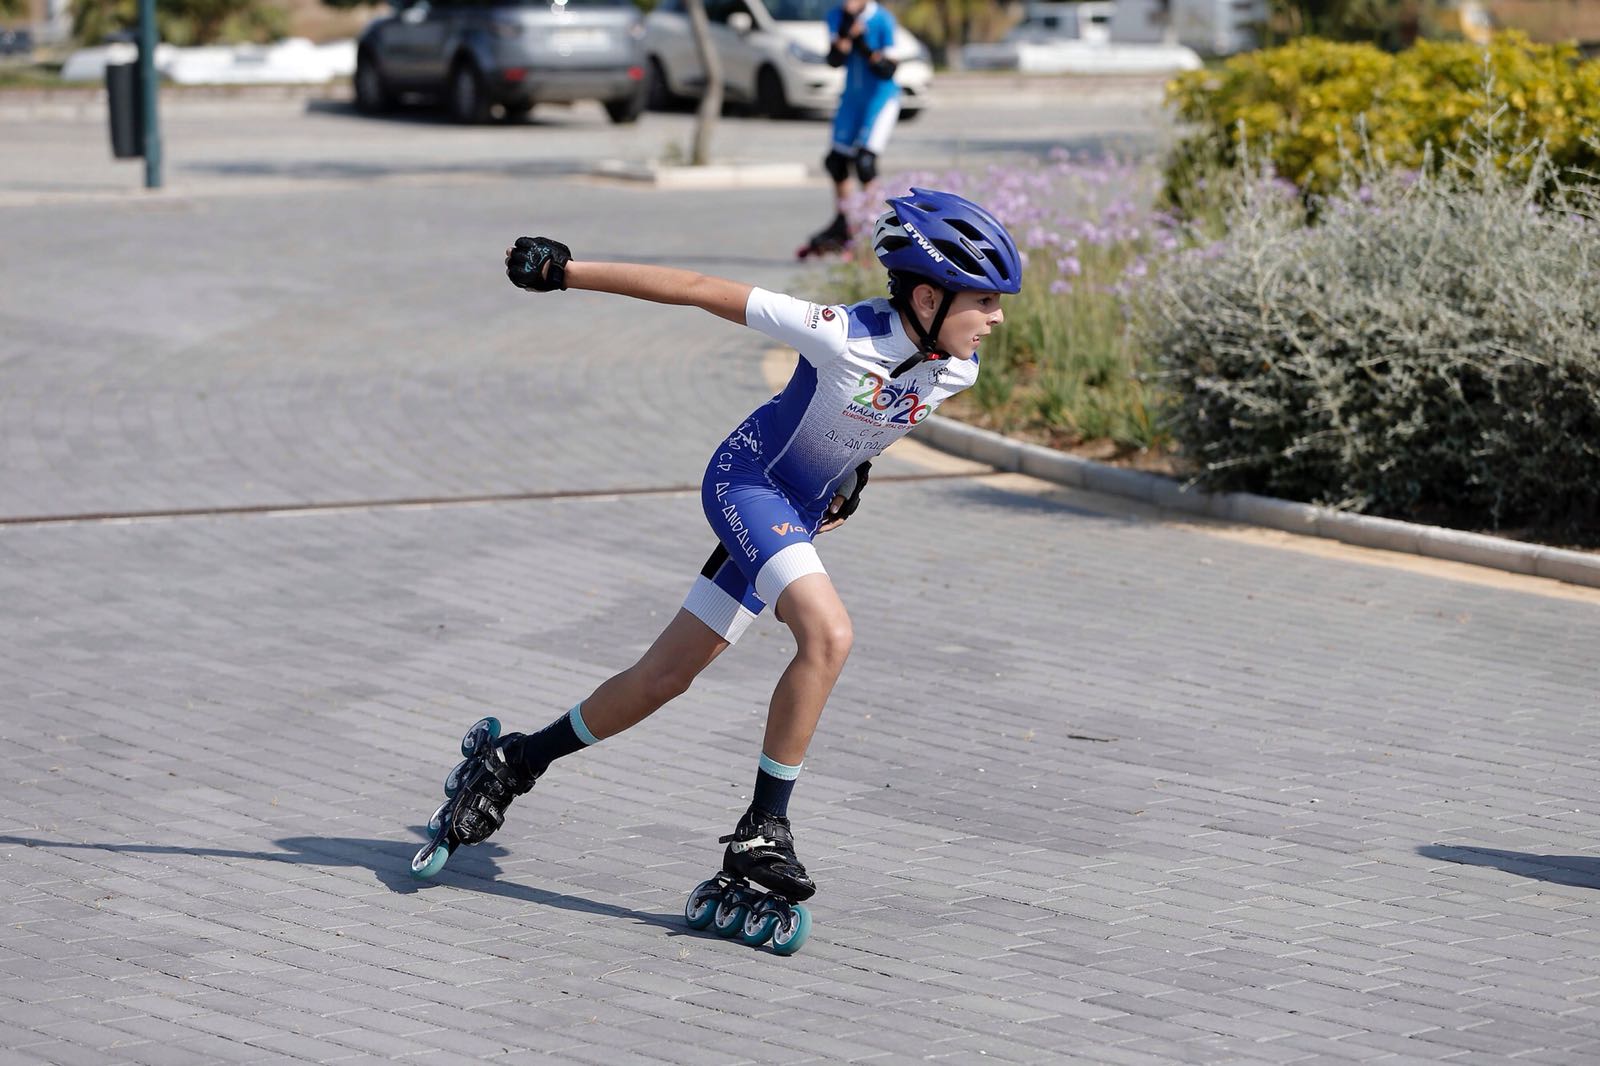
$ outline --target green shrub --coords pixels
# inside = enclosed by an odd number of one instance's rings
[[[1469,528],[1533,527],[1593,540],[1600,515],[1600,234],[1593,188],[1574,190],[1553,181],[1550,161],[1535,150],[1521,153],[1523,178],[1511,178],[1499,163],[1510,151],[1489,140],[1449,170],[1423,165],[1419,175],[1367,173],[1365,185],[1348,182],[1321,204],[1310,227],[1299,195],[1271,182],[1249,183],[1232,208],[1227,240],[1172,257],[1142,291],[1134,330],[1168,385],[1166,423],[1204,483],[1396,517],[1423,518]]]
[[[1469,120],[1492,102],[1522,138],[1542,142],[1554,172],[1572,178],[1574,170],[1600,173],[1600,154],[1591,138],[1600,127],[1600,61],[1583,62],[1573,47],[1534,44],[1518,33],[1498,35],[1487,50],[1465,42],[1425,42],[1396,55],[1372,46],[1303,39],[1283,47],[1235,56],[1218,69],[1187,72],[1169,84],[1168,101],[1192,130],[1175,148],[1166,166],[1168,197],[1177,204],[1193,196],[1194,183],[1217,171],[1232,168],[1248,153],[1269,161],[1276,173],[1313,194],[1328,194],[1339,182],[1344,160],[1364,135],[1371,150],[1391,166],[1414,169],[1423,165],[1426,149],[1454,147],[1468,129]],[[1502,165],[1517,165],[1516,157],[1500,158]]]

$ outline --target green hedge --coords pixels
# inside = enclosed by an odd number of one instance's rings
[[[1500,148],[1482,147],[1468,173],[1377,176],[1321,202],[1310,226],[1299,194],[1267,181],[1253,186],[1228,211],[1226,240],[1172,258],[1141,291],[1135,326],[1142,349],[1157,360],[1167,388],[1166,424],[1205,483],[1396,517],[1433,520],[1465,528],[1528,528],[1592,544],[1600,521],[1600,233],[1593,190],[1549,192],[1549,163],[1531,152],[1527,180],[1510,179],[1495,163]]]

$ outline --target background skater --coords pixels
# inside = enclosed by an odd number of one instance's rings
[[[853,173],[865,193],[878,175],[878,158],[886,147],[900,113],[900,89],[893,79],[897,63],[888,56],[896,35],[896,23],[891,13],[874,0],[846,0],[827,14],[831,41],[828,63],[845,68],[845,83],[832,126],[832,142],[823,164],[834,184],[835,218],[800,249],[799,258],[835,253],[847,249],[852,236],[845,210]]]

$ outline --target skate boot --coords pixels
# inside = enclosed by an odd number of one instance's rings
[[[848,223],[843,213],[838,213],[828,226],[812,236],[807,243],[798,250],[797,257],[802,260],[813,257],[838,254],[847,251],[850,246],[851,238]]]
[[[770,939],[775,953],[786,956],[798,951],[810,934],[811,920],[809,910],[800,903],[815,894],[816,887],[795,855],[789,820],[752,808],[743,817],[733,833],[718,840],[727,844],[721,873],[697,886],[686,903],[686,919],[691,928],[702,929],[712,925],[722,937],[738,936],[747,945],[758,946]],[[752,885],[751,881],[767,889],[764,893]]]
[[[484,841],[503,824],[505,811],[513,799],[529,791],[539,775],[529,775],[506,761],[504,746],[522,734],[500,735],[501,726],[497,718],[487,717],[476,722],[462,738],[460,749],[465,758],[448,775],[443,786],[447,798],[430,819],[429,830],[434,836],[417,853],[410,864],[413,876],[426,880],[441,871],[454,849]]]

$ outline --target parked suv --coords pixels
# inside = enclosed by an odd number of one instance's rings
[[[440,99],[459,122],[474,123],[488,120],[493,106],[502,104],[509,118],[524,116],[535,104],[599,99],[614,123],[633,122],[644,109],[647,97],[642,18],[631,0],[413,0],[367,26],[359,39],[354,80],[357,107],[372,114],[390,109],[402,93],[417,93]]]
[[[704,0],[712,41],[722,68],[726,98],[775,117],[798,111],[832,111],[843,89],[844,70],[827,65],[829,46],[826,13],[838,0]],[[645,45],[649,56],[652,106],[664,107],[681,97],[698,97],[704,93],[705,78],[683,0],[662,0],[646,19]],[[899,27],[889,55],[899,63],[894,79],[901,88],[901,118],[910,119],[926,104],[933,71],[927,48],[903,27]]]

